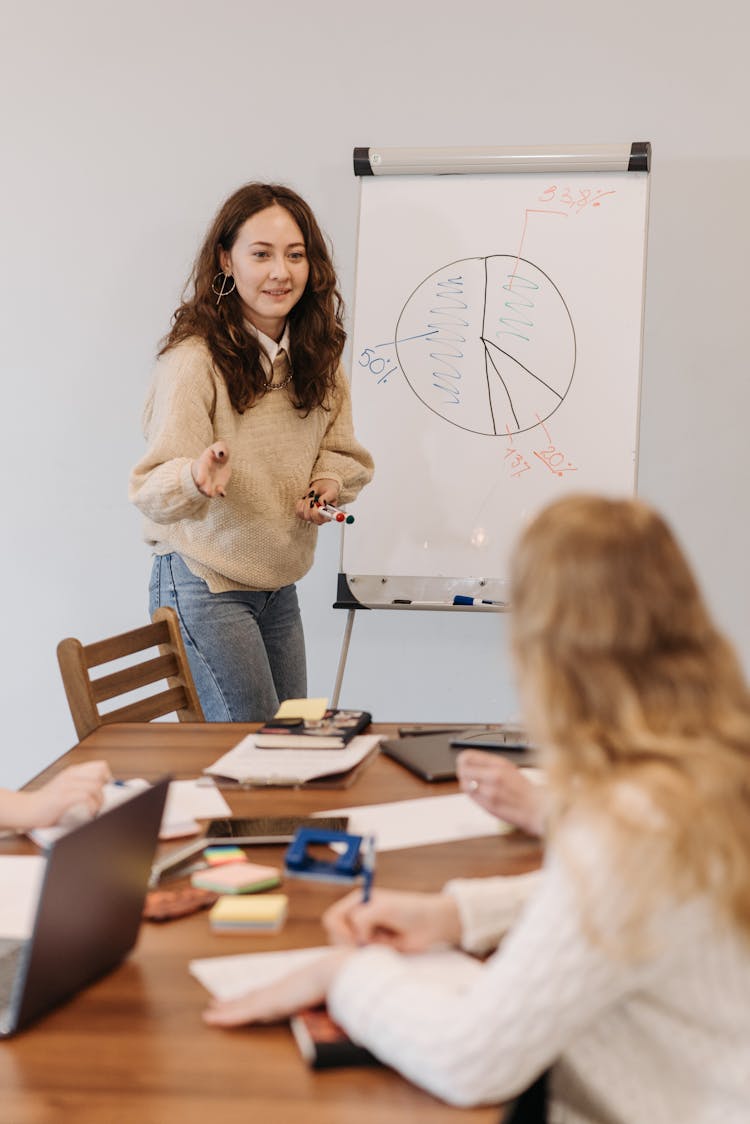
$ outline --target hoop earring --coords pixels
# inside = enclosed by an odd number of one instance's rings
[[[223,297],[232,293],[236,286],[235,280],[232,275],[228,275],[223,272],[219,272],[215,276],[211,283],[212,292],[217,295],[217,306]],[[217,289],[217,281],[221,277],[221,284],[220,289]],[[231,288],[226,288],[227,281],[231,281]]]

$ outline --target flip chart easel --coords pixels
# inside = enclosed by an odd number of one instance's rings
[[[632,495],[636,482],[650,156],[649,142],[605,145],[525,148],[355,148],[354,171],[361,181],[354,312],[352,394],[358,436],[375,457],[375,479],[357,501],[355,522],[343,533],[336,605],[349,611],[331,704],[337,704],[357,609],[501,612],[508,609],[508,554],[522,526],[550,500],[570,490]],[[456,604],[453,599],[475,598],[476,604]]]

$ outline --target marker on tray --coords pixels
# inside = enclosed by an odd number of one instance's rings
[[[495,600],[479,598],[463,595],[456,595],[453,599],[453,605],[501,605],[505,602]]]
[[[505,606],[506,602],[502,601],[476,598],[462,595],[455,595],[452,600],[440,601],[422,601],[403,598],[395,598],[389,603],[394,606],[409,606],[419,608],[447,609],[456,606]]]

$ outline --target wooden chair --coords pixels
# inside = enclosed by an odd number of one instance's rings
[[[57,655],[67,699],[78,737],[82,739],[102,724],[118,722],[142,722],[173,713],[183,722],[201,722],[205,720],[189,666],[176,613],[172,608],[161,607],[154,612],[151,624],[84,646],[75,638],[63,639],[57,647]],[[157,692],[102,714],[98,704],[166,679],[167,685]],[[89,670],[157,647],[159,656],[142,660],[100,677],[92,678]]]

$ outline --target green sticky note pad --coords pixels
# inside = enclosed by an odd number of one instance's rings
[[[191,882],[194,887],[224,894],[242,894],[255,893],[278,886],[282,880],[278,868],[243,861],[236,863],[225,865],[194,873],[191,877]]]
[[[232,864],[247,861],[245,853],[241,848],[235,845],[221,845],[204,848],[203,855],[207,863],[212,866],[218,866],[224,864]]]

